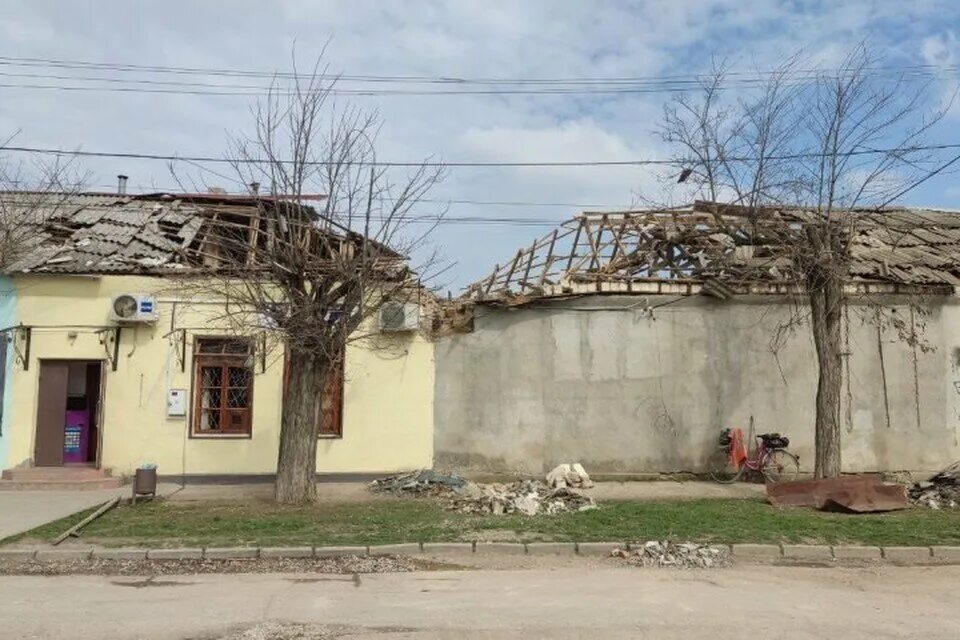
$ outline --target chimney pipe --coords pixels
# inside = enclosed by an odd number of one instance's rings
[[[126,194],[126,190],[128,177],[127,175],[120,174],[116,177],[118,177],[118,194],[122,195]]]
[[[255,181],[248,184],[251,193],[254,195],[257,195],[259,191],[260,185],[260,183]]]

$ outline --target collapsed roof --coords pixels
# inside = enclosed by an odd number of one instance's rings
[[[791,237],[818,214],[798,208],[768,208],[759,213],[740,207],[700,202],[686,209],[584,213],[564,223],[494,269],[490,275],[466,287],[466,299],[517,304],[531,299],[601,292],[701,292],[726,297],[737,291],[754,291],[757,285],[790,286]],[[921,209],[890,209],[881,211],[855,210],[844,214],[856,214],[856,224],[851,224],[849,282],[859,284],[881,283],[943,289],[960,284],[960,213]]]
[[[177,194],[121,195],[76,193],[0,192],[0,212],[6,224],[22,227],[23,245],[4,270],[10,274],[39,273],[164,275],[187,271],[212,271],[230,266],[251,264],[256,250],[262,251],[272,240],[274,220],[259,213],[280,203],[282,198],[201,194]],[[320,219],[311,207],[286,202],[285,218],[302,217],[312,223]],[[362,236],[330,223],[323,228],[323,234],[339,240],[353,240]],[[377,244],[381,251],[395,258],[401,257]],[[250,255],[234,255],[246,250]]]

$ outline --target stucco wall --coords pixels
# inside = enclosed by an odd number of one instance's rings
[[[705,458],[713,449],[721,426],[748,426],[752,414],[758,431],[778,431],[789,435],[805,469],[812,466],[816,370],[814,349],[808,327],[800,327],[775,355],[770,345],[774,329],[791,314],[791,306],[762,298],[724,302],[698,296],[679,299],[650,297],[649,306],[670,303],[644,315],[635,296],[565,300],[541,307],[509,310],[478,307],[474,332],[442,340],[436,344],[435,464],[483,471],[540,473],[557,463],[580,461],[592,472],[702,471]],[[917,350],[915,378],[913,350],[889,330],[882,335],[890,426],[885,408],[876,324],[861,322],[862,308],[851,309],[849,392],[852,401],[844,404],[843,462],[846,470],[896,469],[931,470],[959,457],[960,382],[960,306],[951,298],[926,319],[926,341],[938,348],[930,354]]]
[[[33,326],[29,370],[13,366],[11,391],[15,400],[10,414],[8,467],[33,458],[39,365],[41,359],[106,359],[107,351],[96,328],[110,324],[107,319],[111,295],[120,292],[151,292],[158,296],[159,322],[122,330],[116,372],[106,363],[102,431],[102,466],[125,475],[146,461],[158,464],[161,474],[270,474],[275,472],[281,413],[282,353],[274,349],[266,359],[266,370],[262,372],[259,356],[255,367],[252,438],[189,438],[187,419],[166,416],[167,389],[191,389],[192,342],[195,335],[216,335],[218,305],[179,301],[169,284],[157,279],[122,277],[17,277],[17,321]],[[353,343],[347,353],[343,438],[319,441],[318,472],[379,472],[430,466],[432,459],[432,408],[433,378],[432,346],[417,335],[405,334],[382,339],[388,344]],[[172,329],[187,329],[186,365],[179,363],[180,346]]]

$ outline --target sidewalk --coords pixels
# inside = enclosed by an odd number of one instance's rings
[[[124,486],[116,489],[86,491],[82,490],[66,491],[0,491],[0,540],[25,532],[42,525],[99,505],[117,496],[124,498],[130,497],[130,486]],[[166,495],[179,488],[176,484],[161,483],[158,487],[159,495]]]

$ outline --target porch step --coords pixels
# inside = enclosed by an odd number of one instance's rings
[[[0,476],[0,490],[90,490],[119,488],[122,484],[122,479],[109,476],[101,470],[88,467],[36,467],[4,470]]]

